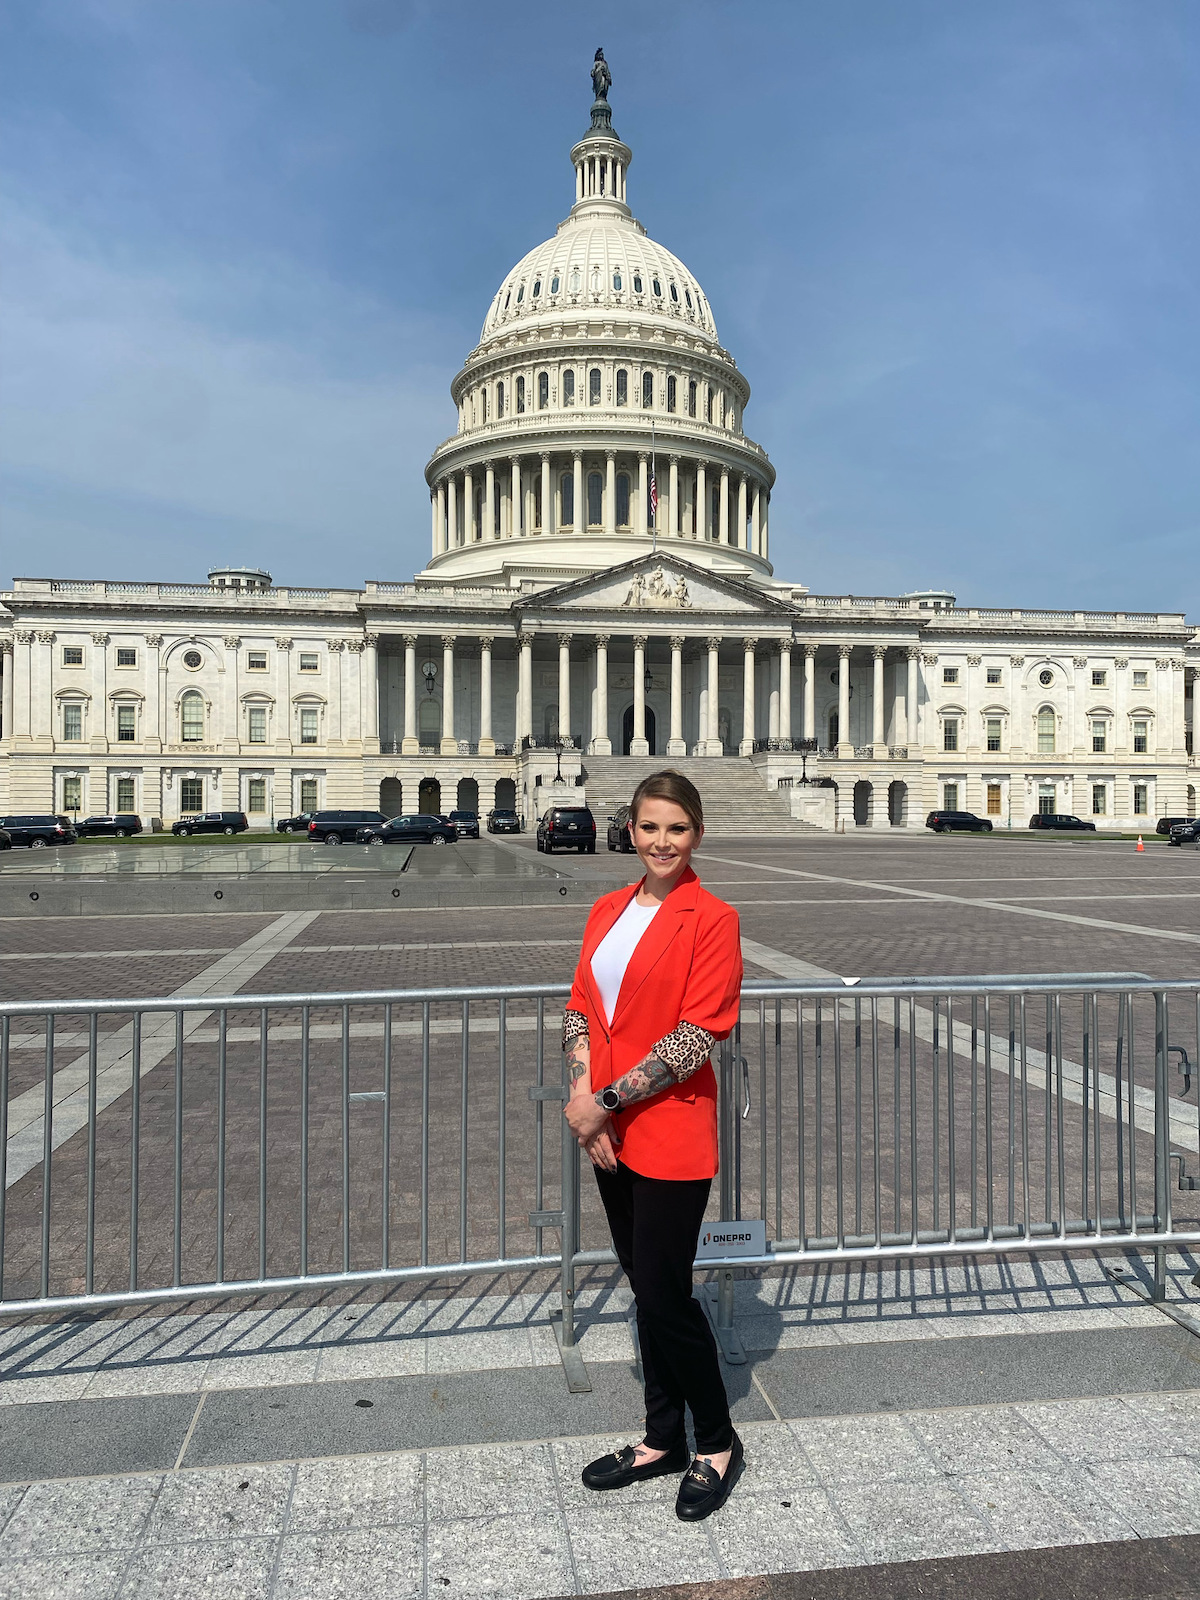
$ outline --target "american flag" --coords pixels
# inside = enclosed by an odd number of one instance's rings
[[[656,517],[658,501],[655,471],[652,462],[649,490],[649,506],[651,523],[656,529]]]

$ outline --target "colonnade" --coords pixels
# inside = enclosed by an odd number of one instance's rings
[[[654,462],[648,450],[630,454],[613,450],[598,453],[580,450],[493,458],[439,477],[431,491],[432,555],[481,542],[538,535],[598,533],[610,538],[621,532],[646,536],[656,527],[660,536],[706,540],[744,549],[767,559],[769,488],[755,475],[675,453],[662,453]],[[649,491],[652,465],[656,479],[657,511],[651,519]]]

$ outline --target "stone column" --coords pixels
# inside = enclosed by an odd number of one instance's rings
[[[850,661],[852,646],[848,644],[840,644],[838,648],[838,695],[839,713],[837,754],[841,757],[852,757],[854,748],[849,736],[850,710]]]
[[[743,640],[744,652],[743,677],[743,720],[741,740],[739,746],[739,755],[746,756],[753,753],[755,733],[755,651],[758,641],[756,637],[747,637]]]
[[[768,737],[770,741],[777,742],[779,738],[779,708],[780,696],[779,673],[779,658],[777,652],[768,658]]]
[[[451,473],[447,481],[447,549],[457,548],[458,540],[458,495],[457,474]]]
[[[682,532],[682,522],[678,497],[679,493],[678,455],[671,455],[669,459],[669,502],[667,514],[664,523],[664,532],[673,536]]]
[[[737,536],[734,542],[738,548],[749,548],[747,537],[747,480],[745,474],[740,474],[738,481],[737,512]]]
[[[907,678],[905,704],[905,742],[911,753],[918,740],[919,647],[907,647]],[[1014,701],[1013,722],[1017,720],[1017,713]]]
[[[345,649],[345,640],[338,638],[327,642],[327,655],[329,671],[329,694],[327,744],[340,746],[342,742],[342,666]]]
[[[299,743],[299,730],[293,723],[293,718],[296,714],[292,698],[291,669],[291,658],[294,642],[291,637],[277,637],[274,641],[277,658],[277,675],[278,701],[275,730],[276,751],[290,754],[294,745]],[[237,738],[240,734],[240,728],[235,728],[232,737]]]
[[[240,704],[238,690],[238,676],[239,656],[242,640],[237,636],[227,636],[222,639],[225,652],[220,717],[221,725],[212,742],[219,744],[224,753],[236,755],[244,735],[240,722]],[[286,705],[277,708],[277,715],[287,719],[288,710]],[[272,732],[277,735],[280,731],[278,725]]]
[[[633,735],[630,748],[630,755],[643,756],[648,754],[648,742],[645,736],[645,648],[648,638],[640,635],[633,638]]]
[[[148,634],[143,637],[147,651],[145,673],[145,680],[147,696],[142,734],[143,749],[148,753],[161,753],[163,743],[161,725],[161,674],[160,653],[164,637],[159,634]],[[4,728],[6,737],[11,733],[10,715],[12,707],[10,693],[5,713]]]
[[[750,516],[750,549],[757,554],[761,554],[760,545],[760,511],[761,487],[759,483],[755,481],[753,488]]]
[[[510,530],[508,536],[515,538],[521,535],[521,466],[519,457],[515,456],[511,458]]]
[[[695,535],[697,539],[707,539],[709,535],[708,520],[708,502],[705,462],[699,461],[696,468],[695,507]]]
[[[473,471],[468,468],[463,472],[463,504],[464,544],[469,545],[475,542],[478,535],[476,525],[474,483]]]
[[[616,485],[615,452],[607,450],[603,516],[603,528],[605,536],[611,538],[615,536],[616,528]]]
[[[518,724],[518,739],[533,736],[532,649],[533,633],[521,632],[518,640],[520,648],[519,685],[520,702]]]
[[[444,755],[457,755],[457,740],[455,736],[454,679],[456,637],[452,635],[442,635],[443,654],[442,677],[442,734],[439,752]]]
[[[484,518],[485,526],[483,537],[490,541],[498,538],[495,510],[495,496],[496,488],[494,463],[489,460],[485,464]]]
[[[642,536],[649,534],[647,513],[648,495],[648,456],[644,453],[638,454],[637,503],[634,520],[634,531]]]
[[[762,498],[760,535],[761,539],[761,549],[760,553],[764,560],[769,559],[769,494],[764,494]]]
[[[13,670],[14,656],[12,638],[0,638],[0,720],[0,741],[11,742],[13,735]]]
[[[594,707],[589,754],[611,756],[611,741],[608,734],[608,664],[607,649],[610,636],[598,633],[595,637],[596,677]]]
[[[815,662],[817,647],[813,644],[804,644],[803,649],[803,668],[802,739],[811,740],[816,739],[815,712]]]
[[[440,551],[440,533],[438,515],[438,498],[436,489],[431,491],[431,555],[436,558]]]
[[[420,750],[417,725],[417,674],[416,657],[417,635],[407,634],[402,637],[405,649],[404,682],[404,724],[402,750],[403,755],[418,755]]]
[[[13,738],[30,738],[32,734],[32,646],[36,635],[31,630],[18,630],[14,633],[13,712]],[[21,687],[17,691],[18,680]]]
[[[449,544],[447,536],[447,511],[446,488],[444,480],[439,480],[436,486],[435,535],[435,554],[443,552],[449,548]]]
[[[710,756],[721,756],[724,752],[719,739],[719,637],[709,637],[706,641],[708,656],[707,681],[707,707],[706,754]]]
[[[885,757],[887,752],[885,741],[884,662],[886,651],[885,646],[876,643],[873,647],[872,719],[872,736],[873,754],[877,757]]]
[[[670,700],[670,733],[667,750],[669,756],[686,756],[686,745],[683,734],[682,701],[682,652],[684,644],[684,637],[676,635],[670,637],[671,663]]]
[[[569,633],[559,633],[558,638],[559,654],[558,677],[559,723],[559,737],[573,743],[571,739],[571,670],[570,647],[573,636]]]
[[[380,753],[378,673],[378,634],[366,633],[364,641],[364,651],[361,668],[364,680],[364,713],[363,746],[364,753],[376,754]]]
[[[719,505],[719,542],[725,545],[729,545],[729,469],[722,467],[720,476]]]
[[[492,727],[492,649],[495,637],[487,635],[480,637],[480,727],[478,752],[482,757],[495,755],[495,744]]]
[[[542,496],[541,530],[543,534],[550,534],[554,532],[553,500],[551,488],[551,457],[547,451],[541,454],[541,480]]]
[[[587,526],[584,501],[583,466],[582,451],[574,451],[572,456],[573,464],[573,531],[577,534],[585,534]]]
[[[1186,675],[1191,684],[1192,694],[1189,725],[1191,736],[1191,754],[1193,762],[1200,762],[1200,678],[1195,670]],[[5,714],[5,728],[7,733],[8,723],[8,710]],[[11,695],[7,704],[11,705]]]

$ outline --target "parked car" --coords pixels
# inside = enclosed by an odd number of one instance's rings
[[[611,852],[631,853],[634,849],[628,826],[632,808],[626,805],[618,807],[614,815],[607,819],[607,848]]]
[[[10,814],[0,818],[0,828],[9,833],[11,845],[44,848],[51,845],[72,844],[76,842],[77,835],[74,827],[68,818],[51,814]]]
[[[356,841],[361,844],[378,845],[397,843],[426,843],[441,845],[457,841],[458,835],[454,822],[432,814],[411,814],[393,818],[381,824],[361,827],[357,830]]]
[[[544,853],[553,853],[558,847],[573,848],[580,852],[595,853],[597,832],[594,816],[584,807],[559,807],[549,809],[539,821],[536,835],[537,849]]]
[[[0,828],[0,850],[7,850],[13,848],[11,835],[6,829]]]
[[[1194,819],[1176,816],[1174,817],[1162,817],[1158,819],[1155,830],[1158,835],[1170,835],[1176,826],[1190,824]]]
[[[329,845],[357,842],[360,829],[381,826],[388,820],[381,812],[374,810],[331,809],[313,813],[309,820],[307,834],[309,842],[322,842]]]
[[[1200,842],[1200,819],[1177,819],[1171,828],[1167,841],[1168,845],[1175,846],[1180,846],[1186,843],[1195,843]]]
[[[1096,824],[1071,815],[1051,813],[1036,813],[1029,818],[1029,828],[1062,831],[1096,831]]]
[[[492,809],[487,815],[486,826],[488,833],[518,833],[522,831],[522,824],[518,815],[514,810],[506,809]]]
[[[172,834],[181,837],[187,837],[194,834],[210,834],[219,833],[230,835],[248,831],[249,823],[245,813],[238,811],[214,811],[182,818],[172,825]]]
[[[287,818],[277,821],[275,830],[283,834],[302,833],[307,833],[311,820],[318,813],[312,812],[305,812],[293,817]]]
[[[94,815],[74,824],[77,835],[81,838],[102,837],[111,837],[122,838],[143,832],[142,818],[135,814]]]
[[[967,811],[931,811],[926,818],[926,826],[936,833],[955,831],[992,832],[992,823]]]
[[[477,812],[469,810],[453,810],[449,815],[448,821],[454,825],[459,837],[472,837],[476,839],[480,838],[479,817]]]

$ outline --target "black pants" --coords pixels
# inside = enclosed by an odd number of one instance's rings
[[[693,1260],[712,1180],[659,1180],[640,1175],[619,1163],[616,1174],[594,1169],[619,1260],[633,1288],[645,1384],[647,1445],[666,1451],[685,1439],[685,1403],[692,1411],[697,1454],[715,1454],[731,1448],[733,1431],[715,1341],[704,1312],[692,1294]]]

